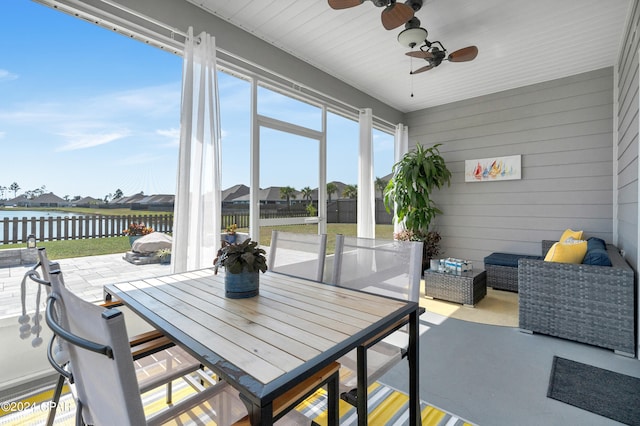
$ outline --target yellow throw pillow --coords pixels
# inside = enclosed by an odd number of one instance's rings
[[[568,229],[564,231],[562,235],[558,241],[562,243],[566,241],[566,239],[571,237],[572,238],[576,240],[582,240],[583,232],[582,230],[578,231],[574,231],[570,229]]]
[[[586,254],[587,248],[587,241],[578,241],[580,242],[568,243],[562,243],[558,242],[554,244],[548,252],[544,260],[552,262],[564,263],[581,264]]]

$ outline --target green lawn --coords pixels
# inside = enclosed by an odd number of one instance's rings
[[[49,258],[54,260],[58,259],[118,253],[124,253],[130,249],[128,237],[118,237],[60,241],[49,241],[38,243],[39,247],[46,247]],[[260,245],[270,245],[271,229],[302,233],[317,233],[317,225],[286,225],[288,226],[266,227],[261,227]],[[356,224],[328,224],[328,233],[327,251],[332,254],[335,244],[335,234],[342,234],[352,236],[356,236]],[[376,225],[376,237],[390,239],[393,235],[393,225]],[[0,249],[21,248],[27,244],[9,244],[7,245],[0,245]],[[239,232],[246,232],[246,229],[239,229]]]

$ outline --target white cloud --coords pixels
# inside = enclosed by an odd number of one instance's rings
[[[117,140],[125,137],[129,135],[129,131],[125,131],[101,134],[74,133],[62,134],[59,135],[69,140],[66,144],[56,150],[60,151],[70,151],[89,148],[110,143]]]
[[[0,82],[5,81],[9,81],[14,80],[18,78],[18,74],[14,74],[6,70],[2,69],[0,69]]]
[[[177,146],[179,145],[180,135],[180,129],[178,128],[172,128],[168,129],[158,129],[155,133],[161,136],[168,138],[169,140],[168,146]]]
[[[179,120],[179,113],[181,94],[180,83],[145,87],[124,91],[109,93],[98,97],[89,101],[98,111],[108,111],[111,113],[120,114],[124,113],[148,116],[162,116],[175,112],[176,116],[176,120]]]
[[[155,131],[156,134],[167,138],[171,141],[167,146],[178,146],[180,141],[180,128],[171,128],[169,129],[159,129]],[[221,128],[221,137],[223,141],[230,133]]]

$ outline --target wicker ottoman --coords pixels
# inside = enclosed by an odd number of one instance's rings
[[[518,292],[518,260],[522,258],[542,260],[543,258],[539,256],[534,256],[517,254],[503,253],[494,253],[484,258],[484,263],[487,274],[487,286],[496,289]]]
[[[483,270],[478,270],[456,274],[440,272],[429,269],[425,271],[424,277],[425,283],[425,295],[430,298],[435,298],[466,305],[473,306],[483,298],[486,294],[486,272]]]

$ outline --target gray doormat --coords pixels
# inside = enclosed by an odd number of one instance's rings
[[[557,400],[614,420],[631,425],[640,425],[640,379],[570,360],[554,356],[547,396]]]

